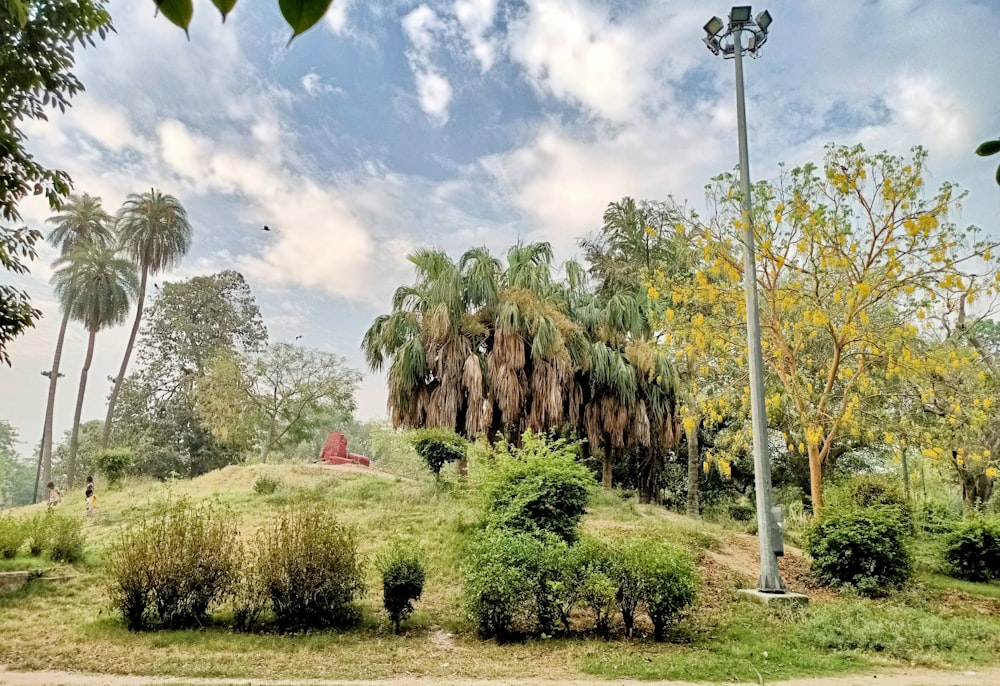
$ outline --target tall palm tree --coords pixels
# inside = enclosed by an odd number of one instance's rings
[[[81,373],[77,401],[71,435],[67,478],[71,486],[75,480],[80,422],[88,375],[93,356],[96,335],[99,330],[122,323],[126,320],[132,299],[139,289],[135,266],[131,261],[119,257],[113,248],[98,246],[80,246],[56,262],[59,266],[52,279],[56,293],[64,309],[70,312],[70,317],[85,324],[89,334],[87,351]]]
[[[625,451],[631,449],[642,453],[640,491],[644,500],[651,495],[664,452],[673,446],[678,436],[673,413],[678,376],[668,356],[657,345],[649,313],[648,287],[654,272],[670,262],[673,248],[671,215],[658,206],[626,197],[609,205],[603,216],[603,225],[597,236],[584,239],[581,243],[597,282],[595,292],[577,299],[575,317],[584,328],[591,343],[589,359],[582,369],[587,389],[583,421],[590,448],[603,448],[604,459],[602,481],[606,488],[610,487],[614,461]]]
[[[136,314],[119,372],[115,378],[109,400],[102,438],[102,445],[106,446],[110,436],[114,412],[121,384],[125,376],[144,311],[144,302],[149,275],[161,272],[177,264],[190,248],[192,229],[185,210],[176,197],[152,189],[147,193],[129,195],[119,212],[117,226],[121,248],[129,255],[140,270],[140,278]]]
[[[46,221],[54,226],[47,240],[58,247],[63,257],[75,249],[93,246],[104,246],[110,243],[113,237],[112,227],[113,219],[102,207],[100,198],[86,194],[69,196],[63,204],[60,212]],[[70,316],[70,309],[63,304],[63,315],[57,339],[52,367],[48,374],[49,386],[44,423],[41,456],[43,473],[42,484],[51,480],[52,436],[55,397],[65,333]]]

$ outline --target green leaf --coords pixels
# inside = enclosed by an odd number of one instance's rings
[[[228,14],[236,5],[236,0],[212,0],[213,3],[221,13],[223,23],[224,23]]]
[[[173,23],[187,32],[192,18],[193,12],[192,0],[154,0],[157,7],[157,11]]]
[[[292,38],[293,39],[313,26],[322,18],[332,3],[332,0],[279,0],[279,4],[282,14],[294,32]]]
[[[23,29],[26,25],[28,20],[28,15],[26,3],[22,0],[2,0],[8,15],[18,23],[19,27]]]
[[[1000,139],[993,140],[982,143],[976,150],[976,154],[982,156],[990,156],[999,152],[1000,152]]]
[[[1000,185],[1000,166],[998,166],[996,176],[996,180],[998,185]]]

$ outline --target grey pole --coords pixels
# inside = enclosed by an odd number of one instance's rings
[[[785,593],[785,586],[780,576],[771,532],[771,479],[768,449],[768,426],[765,403],[760,323],[756,283],[755,242],[751,216],[751,188],[750,184],[743,81],[741,27],[733,32],[736,79],[739,155],[742,196],[744,272],[747,317],[748,361],[750,381],[755,484],[761,566],[761,573],[757,589],[769,593]]]

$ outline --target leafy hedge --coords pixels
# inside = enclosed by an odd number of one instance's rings
[[[562,440],[551,441],[528,433],[524,434],[521,448],[501,444],[495,449],[492,462],[479,481],[486,503],[486,519],[491,525],[535,534],[552,533],[569,543],[575,539],[577,526],[585,512],[596,485],[593,474],[578,461],[578,446]]]
[[[960,522],[946,538],[944,550],[944,558],[952,576],[975,582],[989,582],[1000,578],[1000,520],[994,517],[982,517]]]
[[[820,582],[832,586],[851,586],[863,595],[873,597],[882,596],[904,585],[910,578],[913,566],[908,537],[908,528],[899,517],[898,511],[891,508],[871,507],[826,515],[808,531],[805,538],[807,550],[813,559],[812,571]]]

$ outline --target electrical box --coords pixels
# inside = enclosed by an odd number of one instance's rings
[[[784,553],[783,536],[783,514],[780,506],[775,506],[771,508],[769,521],[770,531],[770,540],[774,554],[778,557],[783,557]]]

